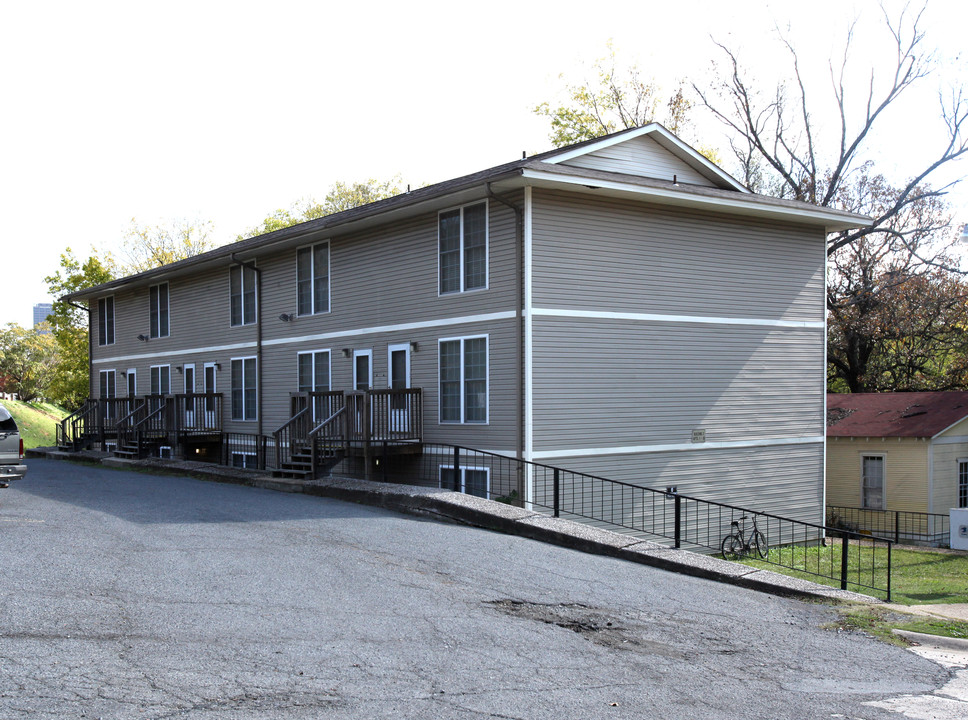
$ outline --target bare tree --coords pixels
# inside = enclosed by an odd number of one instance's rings
[[[814,115],[815,99],[808,91],[798,51],[788,39],[780,37],[790,61],[790,83],[781,83],[768,94],[761,93],[750,80],[734,51],[717,42],[726,59],[721,81],[708,90],[692,84],[702,104],[729,128],[731,148],[737,158],[747,184],[754,190],[831,207],[842,207],[845,196],[861,200],[863,195],[848,188],[863,174],[870,143],[885,141],[876,135],[886,111],[913,87],[921,84],[936,70],[932,53],[927,50],[922,23],[923,8],[913,13],[906,7],[895,20],[881,8],[893,58],[889,67],[877,66],[864,73],[867,78],[859,97],[849,96],[847,77],[856,76],[850,53],[855,40],[856,23],[849,27],[841,58],[829,61],[832,97],[839,114],[838,139],[831,143],[822,133]],[[961,86],[939,95],[940,116],[945,138],[920,169],[893,189],[894,202],[877,210],[861,202],[846,208],[871,215],[875,220],[870,227],[840,232],[827,239],[830,253],[872,235],[893,236],[905,243],[910,235],[928,229],[898,224],[895,220],[927,200],[944,196],[958,180],[932,187],[927,183],[968,151],[968,101]],[[859,118],[851,109],[860,106]]]

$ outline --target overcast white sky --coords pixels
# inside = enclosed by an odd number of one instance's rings
[[[400,177],[414,186],[456,177],[550,148],[547,121],[531,111],[540,100],[554,99],[563,86],[559,73],[575,83],[612,38],[619,55],[669,87],[680,77],[703,79],[717,53],[709,35],[739,51],[765,80],[781,65],[768,51],[775,23],[802,43],[804,65],[821,77],[851,18],[860,15],[865,35],[882,32],[874,0],[814,0],[810,3],[619,0],[603,3],[518,0],[471,4],[425,0],[343,3],[302,0],[137,2],[1,0],[0,65],[3,69],[4,100],[0,121],[0,321],[30,325],[32,304],[48,301],[44,277],[58,270],[60,254],[69,246],[82,258],[95,248],[116,248],[133,218],[142,225],[192,218],[214,222],[216,238],[227,242],[274,211],[309,195],[321,199],[333,182]],[[939,77],[892,111],[891,134],[882,136],[877,159],[887,171],[902,174],[938,150],[937,91]],[[963,32],[968,11],[962,0],[930,0],[924,23],[931,43],[939,47],[948,77],[966,77]],[[961,222],[968,221],[968,186],[953,196]],[[712,125],[707,144],[725,146]],[[859,61],[873,51],[859,44]]]

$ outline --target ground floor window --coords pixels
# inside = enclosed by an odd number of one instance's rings
[[[454,490],[484,498],[488,498],[490,494],[490,477],[488,468],[468,467],[460,467],[460,484],[455,481],[455,475],[453,466],[440,466],[439,471],[440,488]]]
[[[232,409],[232,420],[256,420],[258,411],[257,404],[257,380],[256,357],[238,358],[232,360],[231,385]]]
[[[958,508],[968,508],[968,460],[959,460],[959,467],[958,492]]]
[[[488,423],[488,337],[472,337],[441,340],[439,344],[439,417],[441,423]]]
[[[884,500],[885,457],[881,455],[864,455],[862,459],[862,507],[866,509],[874,509],[881,510],[885,509]]]
[[[107,370],[99,372],[99,398],[109,401],[104,406],[104,411],[106,419],[114,419],[114,404],[110,400],[116,397],[116,370]]]

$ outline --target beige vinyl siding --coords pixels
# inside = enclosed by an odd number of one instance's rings
[[[332,389],[351,390],[353,385],[353,350],[372,350],[373,388],[388,387],[388,346],[417,342],[419,350],[410,354],[411,387],[423,389],[424,413],[424,437],[427,443],[441,442],[513,453],[517,446],[517,410],[518,394],[515,319],[483,324],[477,323],[390,333],[365,334],[323,341],[304,341],[268,346],[264,352],[264,377],[272,392],[265,395],[264,421],[266,433],[282,424],[289,418],[289,394],[297,390],[297,353],[330,349]],[[438,420],[438,341],[443,338],[479,336],[488,335],[489,363],[489,422],[485,424],[441,424]],[[351,358],[343,357],[343,347],[351,350]]]
[[[832,437],[827,440],[827,505],[861,508],[862,456],[883,456],[885,478],[884,489],[885,509],[892,510],[928,512],[928,485],[929,469],[928,462],[929,442],[922,438],[848,438]]]
[[[933,494],[928,512],[947,514],[949,509],[958,507],[959,460],[968,460],[968,441],[963,442],[938,444],[932,442],[931,451],[933,455]]]
[[[672,181],[675,177],[678,182],[714,187],[714,183],[683,161],[665,149],[654,140],[647,137],[639,137],[564,161],[564,165],[636,175]]]
[[[824,320],[824,236],[822,230],[607,198],[597,199],[541,190],[534,191],[533,253],[534,275],[533,306],[544,307],[676,315],[820,322]]]
[[[823,347],[823,330],[555,318],[538,318],[534,324],[534,450],[568,449],[690,443],[693,429],[704,429],[707,442],[730,442],[782,438],[823,437],[823,378],[820,372]]]
[[[810,523],[822,523],[822,485],[823,443],[761,448],[707,450],[699,447],[692,451],[573,457],[543,460],[547,464],[661,491],[675,485],[679,494],[770,513]],[[597,503],[608,504],[614,498],[609,494],[597,499]],[[542,488],[536,488],[536,494],[541,497]],[[723,529],[723,535],[728,529],[728,521]]]

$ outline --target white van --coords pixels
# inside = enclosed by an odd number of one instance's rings
[[[7,409],[0,403],[0,487],[7,487],[10,480],[22,478],[26,473],[27,468],[23,463],[24,453],[23,442],[16,422]]]

